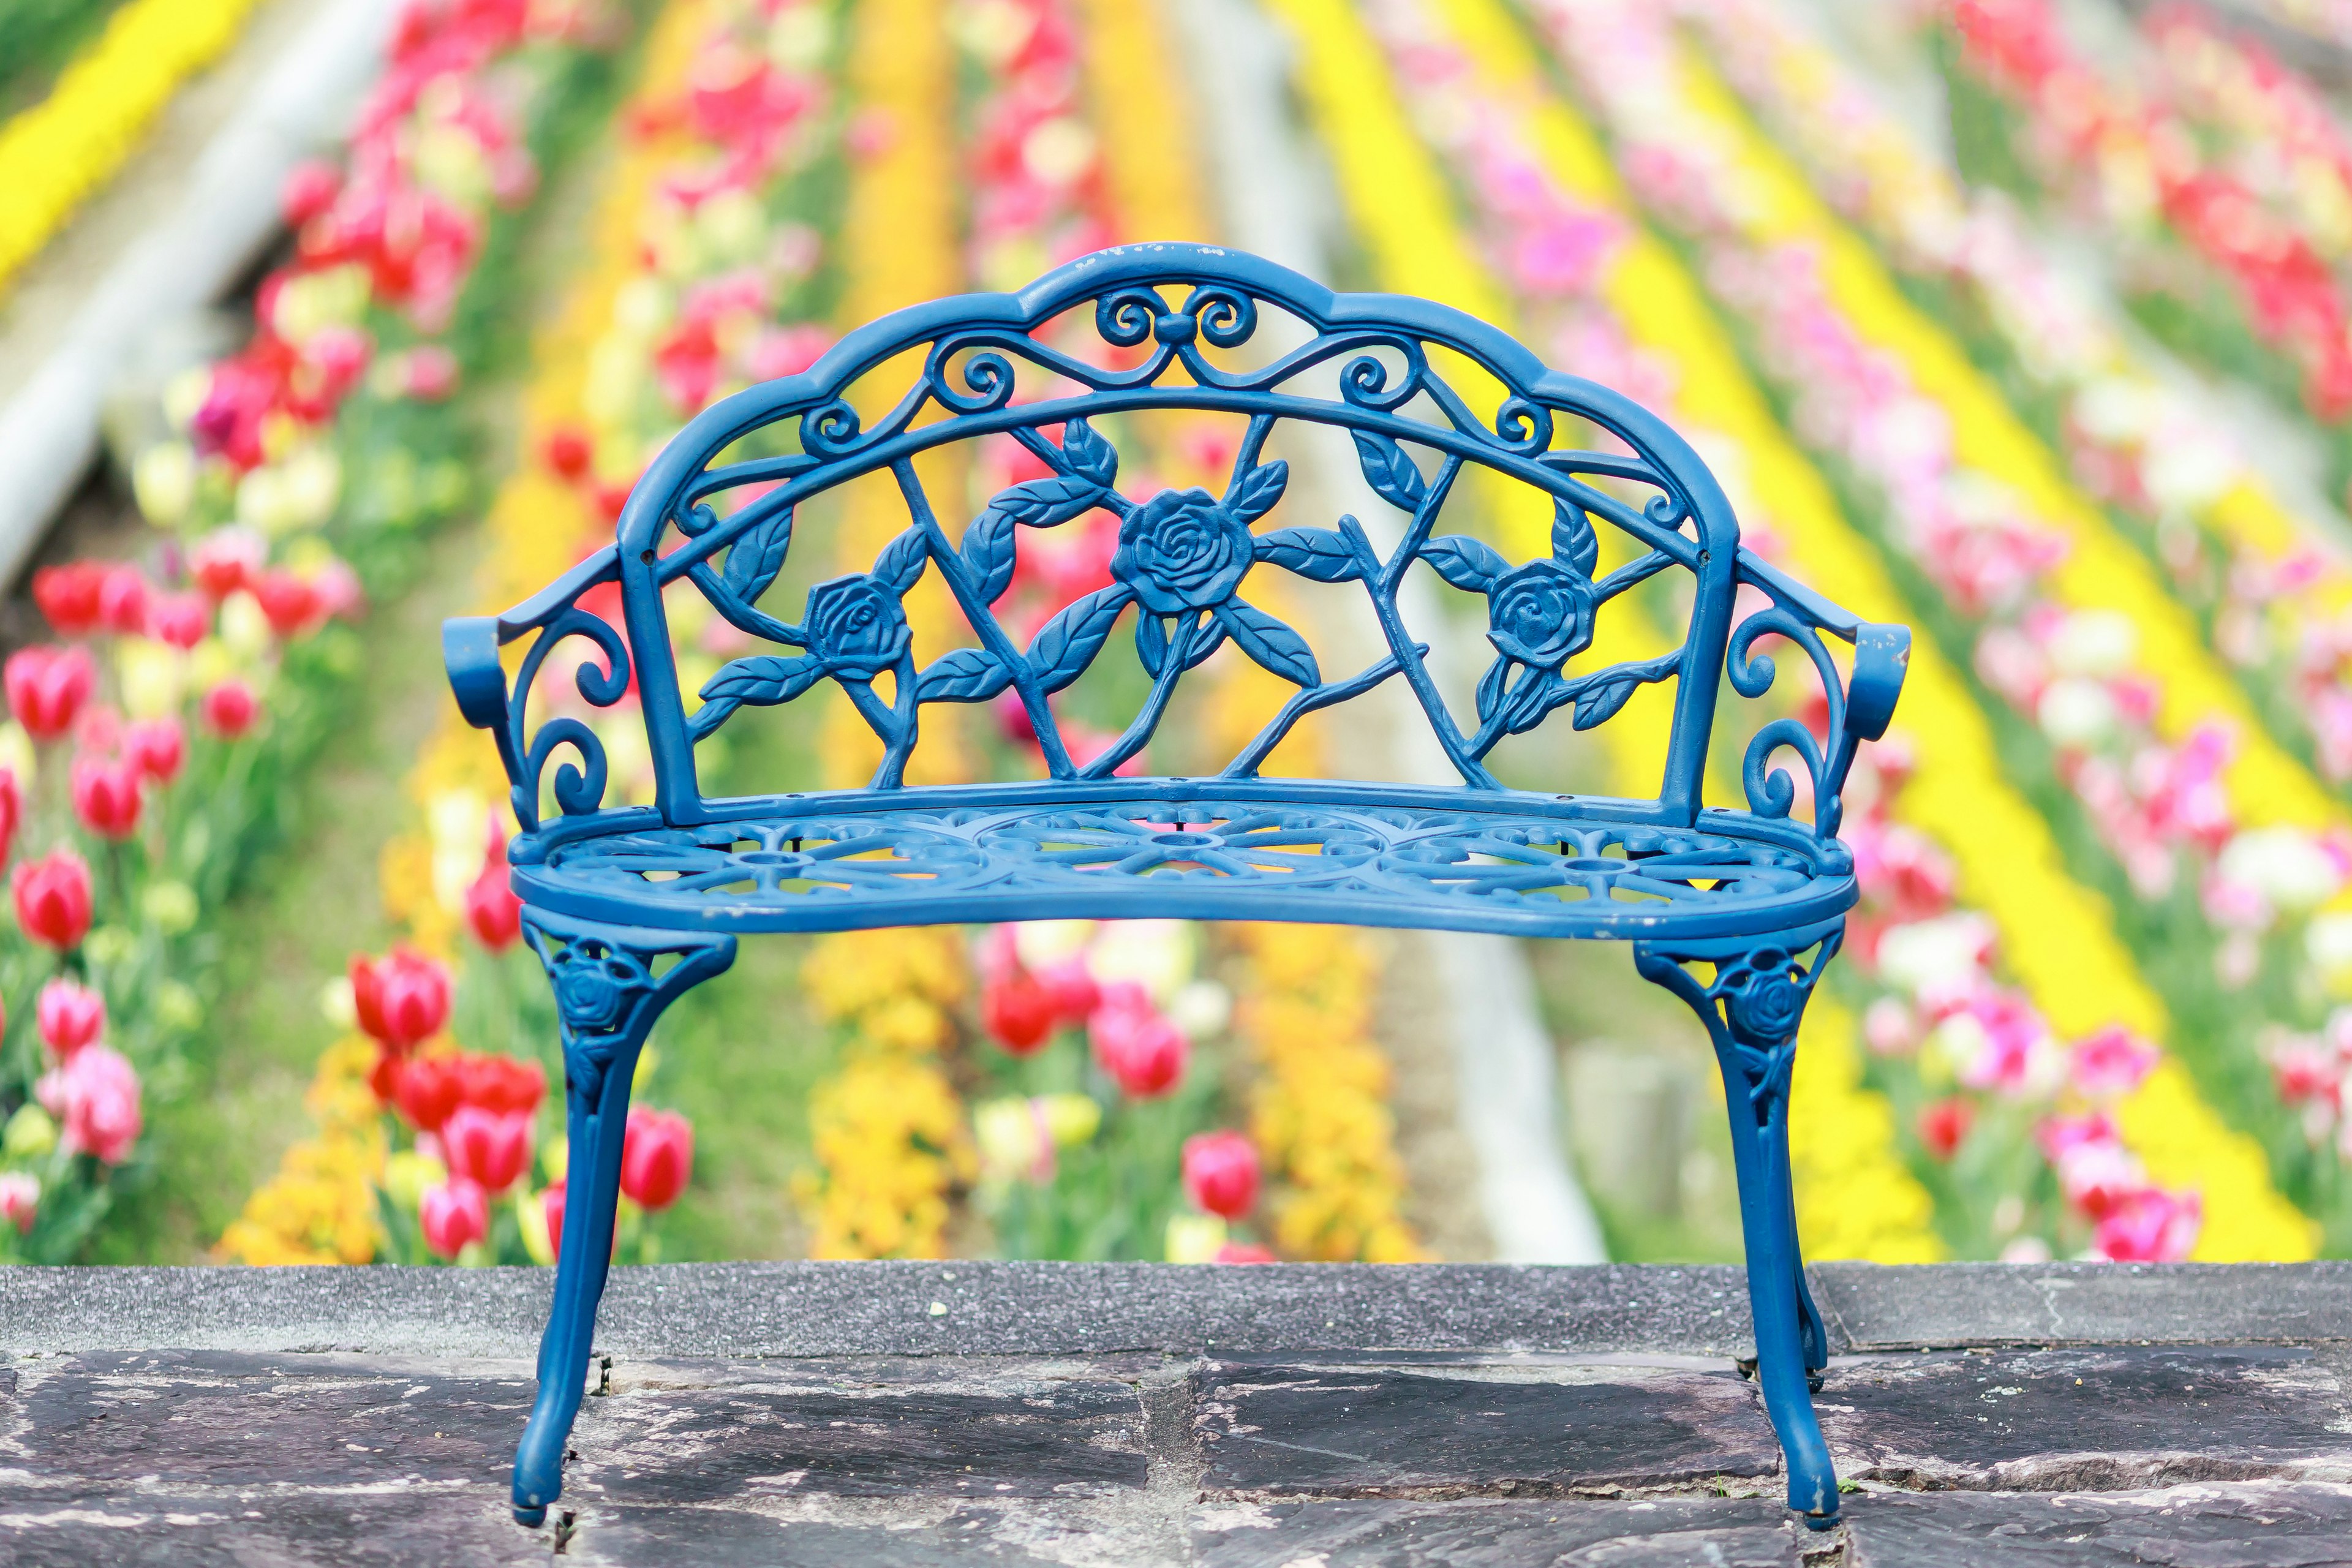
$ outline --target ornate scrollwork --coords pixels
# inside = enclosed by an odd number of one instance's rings
[[[1773,1121],[1786,1102],[1801,1016],[1813,989],[1843,940],[1843,919],[1760,938],[1640,942],[1635,944],[1636,965],[1643,976],[1678,994],[1707,1026],[1727,1074],[1744,1086],[1750,1110],[1759,1128]],[[1695,963],[1713,965],[1713,976],[1703,983],[1685,967]]]
[[[701,980],[729,968],[736,952],[735,938],[608,925],[575,920],[528,906],[523,914],[523,934],[548,973],[555,996],[565,1059],[567,1089],[576,1109],[597,1106],[607,1072],[628,1070],[656,1019],[670,1002]],[[676,960],[657,972],[657,962],[667,955]]]

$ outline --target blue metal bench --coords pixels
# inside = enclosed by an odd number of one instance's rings
[[[556,1497],[608,1263],[632,1068],[656,1018],[677,995],[731,964],[739,933],[1066,917],[1284,920],[1632,941],[1639,973],[1678,994],[1706,1023],[1727,1088],[1761,1388],[1788,1465],[1790,1505],[1825,1526],[1838,1510],[1837,1483],[1809,1399],[1828,1344],[1801,1270],[1790,1182],[1786,1111],[1798,1022],[1857,897],[1849,853],[1836,838],[1840,791],[1858,742],[1883,734],[1903,681],[1908,630],[1858,621],[1744,550],[1726,496],[1687,444],[1647,411],[1596,384],[1552,371],[1501,331],[1444,306],[1397,296],[1343,295],[1244,253],[1173,243],[1112,249],[1074,261],[1015,295],[971,295],[907,309],[850,334],[807,372],[730,396],[688,424],[638,480],[609,546],[506,616],[448,621],[445,658],[462,713],[494,735],[513,790],[512,883],[562,1016],[572,1180],[536,1400],[514,1469],[515,1516],[535,1525]],[[882,763],[866,789],[713,799],[698,784],[696,748],[742,706],[787,703],[830,679],[883,743]],[[1493,748],[1566,706],[1576,731],[1605,722],[1645,683],[1673,682],[1671,741],[1654,800],[1510,790],[1487,771]],[[1402,676],[1463,780],[1459,787],[1260,778],[1257,767],[1302,715],[1365,692]],[[1216,777],[1115,777],[1151,735],[1181,676],[1224,644],[1298,687],[1261,734]],[[797,507],[849,479],[892,476],[910,521],[867,570],[814,584],[795,623],[761,605],[785,562]],[[1028,782],[919,788],[901,784],[927,704],[985,700],[1016,692],[1051,776]],[[1099,507],[1120,520],[1112,585],[1076,598],[1018,647],[992,611],[1013,575],[1017,529],[1061,527]],[[1213,410],[1246,422],[1227,489],[1123,496],[1110,425],[1156,410]],[[606,805],[604,748],[576,716],[530,725],[526,703],[550,649],[573,637],[596,645],[575,686],[602,708],[637,692],[658,786],[654,806]],[[1274,519],[1287,477],[1266,443],[1297,422],[1346,428],[1371,488],[1399,516],[1387,550],[1354,517]],[[1413,563],[1484,604],[1495,658],[1476,688],[1475,719],[1456,720],[1397,606]],[[1761,637],[1795,643],[1820,676],[1827,733],[1813,734],[1781,694],[1741,754],[1745,812],[1703,807],[1700,792],[1722,684],[1759,700],[1776,679]],[[1304,636],[1244,596],[1269,572],[1364,588],[1386,651],[1360,672],[1326,676]],[[1049,698],[1083,674],[1125,621],[1150,689],[1126,733],[1083,766],[1072,760]],[[1552,553],[1517,565],[1473,537],[1434,531],[1467,464],[1553,497]],[[1000,492],[959,535],[917,477],[917,454],[1005,432],[1051,471]],[[1687,633],[1664,656],[1575,668],[1618,595],[1661,574],[1685,584]],[[688,708],[666,620],[664,591],[693,594],[773,651],[728,663]],[[926,572],[939,573],[976,637],[919,669],[901,600]],[[845,394],[897,373],[887,413],[862,418]],[[1465,362],[1502,391],[1485,418],[1454,383]],[[583,596],[617,582],[624,628],[580,606]],[[1793,815],[1799,785],[1770,759],[1784,751],[1804,770],[1812,820]],[[1598,520],[1623,537],[1622,563],[1602,574]],[[1591,426],[1622,445],[1610,451],[1554,445]],[[1822,635],[1852,646],[1842,669]],[[529,639],[511,671],[500,647]]]

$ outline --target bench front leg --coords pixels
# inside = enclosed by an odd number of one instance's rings
[[[524,933],[550,975],[557,1004],[564,1054],[568,1135],[565,1213],[551,1311],[538,1359],[536,1401],[517,1453],[512,1486],[513,1516],[525,1526],[539,1526],[560,1492],[562,1460],[582,1398],[599,1300],[609,1272],[632,1079],[641,1048],[656,1018],[677,995],[731,965],[737,945],[734,937],[689,935],[585,921],[526,908]]]
[[[1843,937],[1843,921],[1766,937],[1635,942],[1638,972],[1682,997],[1706,1025],[1725,1081],[1761,1391],[1789,1471],[1789,1503],[1817,1529],[1835,1523],[1839,1507],[1838,1482],[1811,1402],[1811,1384],[1827,1362],[1827,1334],[1803,1276],[1795,1221],[1788,1134],[1790,1091],[1798,1028],[1812,987]],[[1696,963],[1712,964],[1713,977],[1704,983],[1685,966]]]

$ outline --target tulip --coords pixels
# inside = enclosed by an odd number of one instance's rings
[[[520,931],[521,900],[509,889],[503,850],[484,865],[483,870],[467,889],[465,899],[467,918],[478,940],[491,952],[502,952],[516,941]]]
[[[438,1132],[446,1163],[453,1174],[472,1183],[493,1196],[511,1186],[528,1169],[530,1154],[531,1119],[527,1113],[499,1113],[478,1106],[462,1104],[447,1115]]]
[[[289,170],[281,185],[280,195],[281,209],[289,228],[297,229],[330,210],[341,186],[341,174],[333,164],[319,160],[307,160]]]
[[[1255,1205],[1260,1186],[1260,1162],[1254,1145],[1240,1132],[1225,1130],[1195,1134],[1185,1141],[1181,1153],[1182,1181],[1187,1193],[1200,1208],[1231,1221],[1244,1217]]]
[[[185,752],[184,731],[176,719],[167,717],[133,721],[123,731],[122,748],[126,758],[139,774],[161,784],[168,784],[176,778],[184,763]]]
[[[76,1052],[69,1061],[44,1075],[36,1085],[36,1098],[62,1123],[61,1144],[70,1152],[91,1153],[103,1163],[119,1164],[127,1157],[142,1127],[140,1084],[135,1071],[125,1058],[107,1046],[92,1044]]]
[[[258,713],[258,702],[250,687],[241,680],[232,678],[220,682],[206,692],[202,700],[202,713],[207,727],[223,740],[236,740],[251,730]]]
[[[566,481],[577,482],[586,475],[593,460],[593,451],[592,440],[586,432],[575,426],[563,426],[549,433],[543,443],[543,454],[549,468]]]
[[[102,997],[95,991],[62,977],[50,980],[41,989],[37,1004],[37,1024],[40,1037],[59,1061],[66,1061],[99,1038],[105,1029],[106,1009]]]
[[[1042,1047],[1052,1034],[1057,1019],[1051,994],[1024,971],[1016,970],[984,983],[981,1001],[982,1026],[1008,1053],[1026,1057]]]
[[[123,635],[139,636],[146,629],[149,600],[149,586],[144,577],[135,566],[125,563],[106,568],[100,579],[98,596],[99,616],[107,629]]]
[[[0,767],[0,866],[5,866],[12,851],[15,834],[23,818],[23,798],[21,786],[12,768]]]
[[[78,819],[93,834],[110,840],[127,839],[136,831],[142,809],[141,770],[128,758],[108,759],[77,755],[71,769],[71,799]]]
[[[42,615],[61,637],[79,637],[95,629],[100,622],[100,593],[108,568],[100,562],[77,561],[37,570],[32,576],[33,597]]]
[[[1265,1264],[1276,1261],[1276,1255],[1266,1247],[1259,1244],[1229,1242],[1219,1247],[1212,1261],[1220,1264]]]
[[[4,688],[10,710],[29,734],[38,741],[53,741],[67,732],[94,689],[97,671],[89,653],[81,647],[45,645],[25,647],[9,656],[0,671],[0,688]]]
[[[2081,1143],[2066,1151],[2055,1163],[2061,1188],[2067,1200],[2091,1219],[2104,1219],[2148,1187],[2143,1164],[2117,1142]]]
[[[447,1182],[425,1188],[419,1199],[419,1224],[427,1245],[439,1258],[453,1258],[469,1243],[484,1239],[488,1234],[488,1196],[471,1181],[454,1176]]]
[[[2111,1026],[2074,1043],[2071,1051],[2070,1076],[2075,1088],[2086,1096],[2100,1099],[2118,1098],[2134,1090],[2161,1058],[2158,1048],[2120,1026]]]
[[[29,1231],[37,1215],[41,1189],[38,1179],[27,1172],[0,1173],[0,1221],[14,1223],[20,1234]]]
[[[325,608],[316,586],[308,579],[287,571],[270,570],[263,572],[250,587],[274,634],[288,640],[314,628],[325,618]]]
[[[1153,1098],[1170,1091],[1182,1077],[1189,1055],[1189,1043],[1181,1032],[1152,1005],[1140,984],[1124,981],[1106,988],[1103,1002],[1089,1022],[1089,1037],[1095,1060],[1126,1094],[1138,1099]]]
[[[182,651],[192,649],[202,640],[207,631],[210,616],[204,599],[196,594],[159,594],[150,602],[147,630],[151,636]]]
[[[1970,1130],[1975,1115],[1975,1105],[1964,1098],[1954,1096],[1937,1101],[1925,1108],[1920,1113],[1917,1125],[1921,1142],[1934,1158],[1947,1162],[1953,1158]]]
[[[421,401],[436,403],[450,396],[457,387],[461,368],[454,353],[441,344],[426,343],[406,352],[404,393]]]
[[[18,865],[11,880],[18,923],[27,936],[59,952],[69,952],[79,944],[93,921],[93,897],[89,869],[80,857],[68,849],[60,848],[36,861]]]
[[[544,1097],[547,1083],[544,1069],[537,1063],[495,1055],[471,1055],[454,1058],[458,1102],[502,1114],[534,1112]]]
[[[2177,1195],[2151,1188],[2131,1194],[2097,1223],[2094,1237],[2093,1248],[2107,1260],[2117,1262],[2176,1262],[2187,1259],[2201,1228],[2201,1200],[2196,1192]]]
[[[693,1131],[690,1122],[681,1114],[640,1107],[630,1113],[625,1131],[620,1178],[622,1191],[646,1209],[657,1212],[674,1202],[690,1180],[693,1152]]]
[[[395,946],[389,955],[376,960],[355,954],[349,964],[356,1016],[362,1030],[398,1056],[444,1027],[450,1008],[450,980],[446,967],[404,946]]]
[[[394,1091],[393,1100],[413,1126],[423,1131],[437,1133],[461,1102],[462,1085],[457,1058],[452,1056],[418,1057],[401,1063],[393,1078]]]
[[[560,1257],[562,1229],[565,1216],[567,1194],[567,1183],[561,1180],[551,1183],[540,1195],[551,1254]]]
[[[257,531],[241,527],[225,527],[213,531],[192,546],[189,560],[191,573],[203,594],[217,602],[249,585],[260,573],[267,557],[267,542]]]

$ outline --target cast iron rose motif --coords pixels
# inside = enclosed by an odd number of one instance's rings
[[[899,601],[869,575],[840,576],[817,584],[810,591],[805,628],[811,651],[835,672],[868,676],[877,675],[896,665],[910,645],[911,634]]]
[[[1728,1019],[1736,1037],[1748,1044],[1768,1047],[1785,1043],[1794,1035],[1805,1004],[1805,990],[1782,968],[1755,971],[1747,984],[1729,992],[1727,998]]]
[[[1538,558],[1514,569],[1496,582],[1489,593],[1490,642],[1504,657],[1534,668],[1557,671],[1571,657],[1588,647],[1592,638],[1596,594],[1591,581],[1557,559]]]
[[[576,943],[556,955],[553,984],[560,1012],[565,1024],[576,1033],[607,1033],[622,1023],[631,995],[649,984],[650,978],[640,963],[625,952],[612,949],[596,957]]]
[[[1230,600],[1252,563],[1255,542],[1246,524],[1204,490],[1196,488],[1182,492],[1165,489],[1123,519],[1110,571],[1115,579],[1131,589],[1146,611],[1169,616],[1213,608]]]

